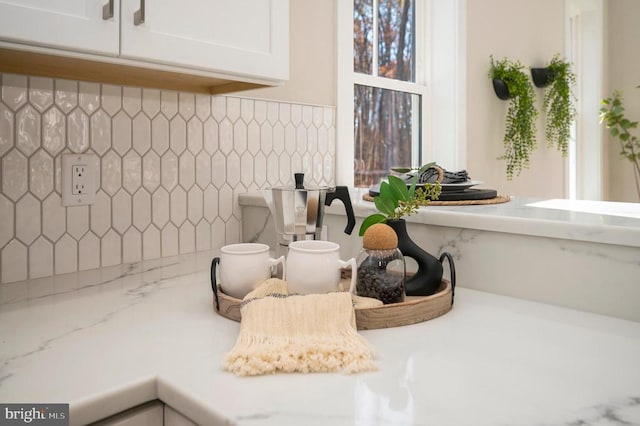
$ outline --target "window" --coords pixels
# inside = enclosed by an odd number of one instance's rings
[[[426,91],[423,79],[417,79],[422,63],[415,53],[422,50],[417,48],[416,32],[416,0],[353,0],[353,89],[354,186],[367,187],[378,182],[389,173],[389,168],[393,166],[413,166],[420,164],[420,146],[423,108],[422,104]]]

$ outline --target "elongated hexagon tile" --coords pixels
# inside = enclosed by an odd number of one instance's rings
[[[6,246],[2,250],[0,254],[0,262],[2,274],[2,283],[7,283],[25,280],[28,278],[27,247],[19,241],[14,239]]]
[[[44,111],[53,104],[53,79],[40,77],[29,77],[29,102],[40,112]]]
[[[279,179],[281,183],[285,184],[293,182],[293,173],[291,170],[291,159],[288,154],[282,153],[279,157],[279,164],[278,168],[279,174]]]
[[[18,148],[22,152],[28,157],[40,147],[41,139],[41,127],[40,114],[31,105],[27,104],[16,113],[16,144]]]
[[[27,159],[18,150],[14,148],[2,159],[2,189],[4,194],[12,200],[16,201],[27,191],[28,183],[28,170]]]
[[[301,124],[296,127],[296,151],[302,156],[307,150],[307,128]]]
[[[77,271],[78,259],[77,243],[69,234],[65,234],[56,242],[55,246],[54,265],[55,274],[63,274]]]
[[[3,220],[0,220],[0,247],[3,247],[9,240],[13,238],[14,234],[14,203],[13,203],[1,194],[0,195],[0,216]]]
[[[220,248],[226,244],[226,229],[225,222],[220,218],[216,218],[211,227],[211,244],[212,248],[216,249]]]
[[[218,152],[213,155],[211,165],[211,180],[214,185],[218,188],[222,187],[225,181],[226,177],[226,157],[220,152]]]
[[[53,192],[45,199],[42,205],[42,233],[50,240],[54,242],[58,240],[66,231],[66,209],[62,205],[61,197],[57,193]]]
[[[211,112],[211,96],[204,94],[195,94],[195,112],[197,117],[203,122],[210,116]]]
[[[143,171],[142,179],[143,185],[149,192],[153,192],[160,185],[161,177],[161,161],[159,156],[153,151],[148,151],[144,156],[142,165]]]
[[[261,187],[266,186],[267,178],[266,174],[267,172],[266,157],[262,152],[258,152],[254,158],[254,179],[256,184]]]
[[[123,155],[131,148],[132,142],[132,126],[130,117],[123,111],[119,111],[113,119],[113,136],[112,147],[119,155]]]
[[[226,96],[213,96],[211,101],[212,103],[212,109],[211,114],[214,119],[218,122],[222,121],[226,115]]]
[[[133,197],[133,225],[140,231],[144,231],[151,221],[151,196],[144,188],[137,191]]]
[[[219,213],[221,218],[226,221],[231,217],[233,210],[233,192],[231,187],[227,183],[219,190]]]
[[[169,191],[173,190],[178,183],[178,159],[174,153],[168,150],[162,157],[161,162],[161,182],[163,187]]]
[[[295,152],[296,148],[296,128],[290,122],[285,126],[284,133],[284,148],[287,153],[291,155]]]
[[[67,113],[77,106],[78,102],[78,82],[69,80],[55,80],[54,85],[55,83],[54,103],[65,113]]]
[[[320,106],[313,106],[312,109],[312,122],[315,127],[319,127],[323,123],[324,117],[324,108]]]
[[[11,148],[14,144],[14,117],[12,111],[6,106],[0,102],[0,157]]]
[[[52,156],[56,156],[65,147],[66,141],[66,118],[62,112],[56,107],[52,107],[42,115],[42,145]]]
[[[102,267],[116,265],[122,263],[121,242],[121,238],[114,230],[110,230],[101,240],[101,263]]]
[[[302,124],[303,124],[307,127],[311,125],[313,121],[313,107],[309,105],[303,105],[302,108]]]
[[[83,153],[89,146],[89,117],[80,109],[76,107],[67,117],[67,137],[68,143],[67,145],[70,150],[75,153]]]
[[[277,167],[272,166],[267,168],[267,182],[271,185],[277,185],[278,183],[279,175]],[[279,164],[279,160],[277,155],[272,151],[267,157],[267,164],[272,165]]]
[[[29,173],[29,181],[30,192],[34,194],[38,199],[42,200],[53,190],[54,174],[54,166],[53,159],[43,150],[38,150],[38,152],[31,157],[29,161],[30,172]]]
[[[196,183],[200,188],[205,189],[211,181],[211,158],[205,151],[201,151],[196,158]]]
[[[195,159],[193,155],[190,151],[186,151],[180,156],[179,163],[179,182],[182,187],[186,190],[190,189],[193,185],[195,181]]]
[[[53,275],[54,271],[53,246],[48,240],[41,236],[33,243],[29,247],[29,278],[32,279],[44,277]]]
[[[176,187],[170,194],[170,214],[171,220],[175,225],[179,227],[186,219],[187,211],[187,193],[180,187]]]
[[[122,186],[131,194],[135,193],[142,184],[142,161],[139,155],[135,151],[131,150],[122,158],[123,171]]]
[[[203,146],[203,125],[201,121],[196,117],[191,118],[187,124],[187,146],[190,151],[195,155],[202,150]]]
[[[195,227],[191,223],[187,221],[180,227],[179,231],[179,235],[180,253],[191,253],[195,251]]]
[[[162,229],[166,225],[169,220],[170,208],[170,198],[169,194],[165,189],[161,187],[154,192],[152,196],[152,218],[153,222],[158,228]]]
[[[122,239],[122,243],[123,248],[122,259],[124,263],[128,263],[137,262],[142,260],[142,236],[139,231],[132,227],[125,233]]]
[[[122,106],[125,111],[130,117],[134,117],[141,110],[142,106],[142,89],[135,87],[123,87],[123,93]]]
[[[161,94],[160,90],[143,88],[142,95],[142,108],[145,114],[150,118],[154,118],[160,111],[160,98]]]
[[[204,197],[204,203],[203,210],[204,218],[210,223],[212,223],[218,215],[218,190],[210,184],[205,190],[203,195]]]
[[[240,117],[245,123],[249,123],[253,119],[254,111],[254,99],[249,99],[244,98],[240,100]]]
[[[102,155],[111,147],[111,119],[104,110],[100,109],[95,113],[93,114],[90,120],[91,147],[98,155]]]
[[[328,144],[329,152],[333,155],[335,155],[336,149],[335,128],[336,127],[332,127],[328,129]]]
[[[302,162],[302,158],[300,154],[296,152],[292,154],[291,159],[291,169],[293,173],[299,173],[303,172]]]
[[[321,180],[323,180],[324,165],[324,161],[322,156],[320,153],[316,152],[313,156],[313,173],[316,184],[320,184]]]
[[[159,229],[152,225],[144,231],[143,236],[142,244],[143,254],[143,259],[147,260],[159,258],[161,255],[161,235]]]
[[[89,206],[83,205],[85,206],[73,206],[67,207],[67,233],[77,240],[80,240],[83,235],[89,230]]]
[[[79,104],[82,109],[89,115],[99,108],[100,104],[100,87],[99,83],[85,82],[80,81],[79,84],[78,94],[79,96]]]
[[[204,148],[211,156],[218,150],[219,146],[219,133],[218,123],[212,118],[208,118],[204,124],[203,136],[204,142]]]
[[[247,149],[252,155],[256,155],[260,148],[260,127],[256,121],[253,120],[248,123],[247,128]]]
[[[178,155],[182,153],[186,148],[186,124],[183,118],[179,116],[175,116],[170,123],[170,147],[173,152]]]
[[[247,126],[243,121],[239,120],[234,124],[233,137],[234,150],[238,153],[246,152],[247,148]]]
[[[267,117],[267,102],[262,100],[254,100],[254,119],[258,125],[262,125],[266,121]]]
[[[99,237],[103,236],[111,226],[111,198],[103,191],[101,190],[96,192],[95,203],[90,207],[91,226],[91,230]]]
[[[164,89],[161,93],[161,111],[167,119],[171,119],[177,114],[178,108],[178,92],[172,91],[164,91]]]
[[[132,202],[131,197],[125,190],[120,190],[112,199],[112,227],[121,235],[131,226],[132,216]]]
[[[332,185],[334,182],[334,157],[328,154],[323,155],[323,177],[325,185]]]
[[[261,127],[260,135],[261,145],[261,149],[264,154],[267,155],[272,151],[273,147],[273,127],[269,124],[265,122]]]
[[[289,123],[291,119],[291,104],[287,103],[280,103],[279,106],[279,120],[281,124],[285,125],[289,124]]]
[[[152,134],[151,138],[152,144],[152,148],[157,154],[161,155],[167,151],[169,147],[169,123],[167,119],[162,115],[157,115],[152,121]]]
[[[121,159],[116,153],[111,150],[102,158],[101,177],[102,183],[101,188],[108,194],[112,196],[120,189],[121,185],[122,170]]]
[[[102,107],[106,112],[109,116],[113,117],[122,107],[122,87],[120,86],[102,84],[102,98],[101,103]]]
[[[302,172],[306,174],[306,175],[305,179],[309,181],[309,182],[313,182],[312,156],[310,153],[307,152],[302,155]]]
[[[178,97],[179,109],[180,114],[185,120],[189,120],[193,116],[195,112],[195,95],[192,93],[180,92]]]
[[[31,244],[41,233],[41,223],[40,202],[29,193],[28,193],[16,203],[16,237],[22,241],[27,246]]]
[[[277,102],[273,102],[269,101],[268,103],[267,101],[267,121],[272,125],[273,125],[278,121],[279,111],[279,105]]]
[[[197,225],[195,230],[196,246],[196,251],[200,251],[209,250],[211,247],[211,238],[210,225],[206,220],[202,219]]]
[[[225,224],[226,244],[234,244],[240,242],[240,223],[238,219],[232,216]]]
[[[302,105],[298,104],[292,104],[291,109],[291,120],[292,124],[296,127],[302,123]]]
[[[133,147],[140,155],[144,155],[151,147],[151,121],[143,114],[138,114],[133,121]]]
[[[247,192],[247,188],[243,185],[241,184],[239,185],[233,189],[233,201],[232,206],[233,216],[239,219],[242,217],[241,208],[240,204],[239,203],[239,196]]]
[[[203,193],[201,189],[195,186],[190,189],[187,195],[187,217],[191,223],[196,224],[200,221],[203,216]]]
[[[168,223],[161,231],[161,253],[162,257],[177,255],[179,252],[179,245],[178,228],[174,225],[172,223]]]
[[[240,158],[236,152],[233,152],[227,156],[227,160],[226,171],[227,169],[226,181],[231,187],[235,187],[240,181]]]
[[[81,271],[93,269],[100,267],[100,240],[93,232],[87,232],[78,243],[79,250],[78,269]]]
[[[332,127],[334,124],[335,108],[331,107],[324,107],[323,110],[323,122],[324,126],[328,127]]]
[[[219,142],[220,150],[225,154],[229,154],[233,149],[233,142],[234,144],[233,135],[233,125],[230,121],[225,118],[220,122],[219,127]]]
[[[328,136],[326,127],[322,126],[323,127],[318,128],[317,136],[318,144],[318,148],[317,146],[318,152],[319,152],[323,154],[328,152]]]
[[[2,101],[15,112],[27,102],[28,94],[28,84],[27,77],[25,76],[13,74],[3,74],[2,79]]]
[[[240,179],[241,183],[245,185],[249,185],[253,181],[254,177],[254,157],[248,152],[243,152],[240,162],[240,172],[241,170]]]
[[[307,147],[308,151],[313,153],[317,152],[318,148],[318,135],[316,127],[312,126],[310,126],[307,130]]]

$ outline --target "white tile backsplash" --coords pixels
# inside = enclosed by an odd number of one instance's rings
[[[239,241],[241,214],[237,202],[238,194],[270,185],[291,184],[293,172],[304,171],[307,184],[320,185],[334,183],[335,108],[225,96],[216,96],[6,74],[0,74],[0,286],[0,303],[42,296],[58,290],[37,285],[37,278],[214,248]],[[91,206],[61,207],[60,156],[68,152],[93,154],[98,162],[96,203]]]

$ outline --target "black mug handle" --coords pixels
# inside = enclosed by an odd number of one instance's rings
[[[214,296],[215,305],[216,311],[219,311],[219,303],[217,291],[216,267],[218,264],[219,266],[220,259],[219,257],[214,257],[211,263],[211,285]]]
[[[328,192],[325,199],[325,205],[330,206],[334,199],[339,199],[344,204],[347,217],[347,225],[344,230],[345,233],[350,235],[351,234],[356,223],[355,216],[352,205],[348,189],[346,186],[336,186],[335,191]]]
[[[440,257],[439,260],[441,264],[445,258],[446,258],[449,264],[452,289],[452,305],[454,302],[455,291],[456,281],[456,276],[454,263],[453,258],[451,254],[447,252],[443,252]]]

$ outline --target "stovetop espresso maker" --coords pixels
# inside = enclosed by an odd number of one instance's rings
[[[324,211],[324,205],[330,206],[336,198],[344,204],[347,217],[347,223],[344,232],[350,235],[355,225],[355,217],[348,189],[346,186],[330,187],[326,186],[316,187],[304,187],[304,173],[294,173],[295,187],[287,186],[268,188],[262,191],[275,223],[276,232],[278,240],[277,253],[286,253],[289,243],[300,240],[317,240],[321,239]]]

